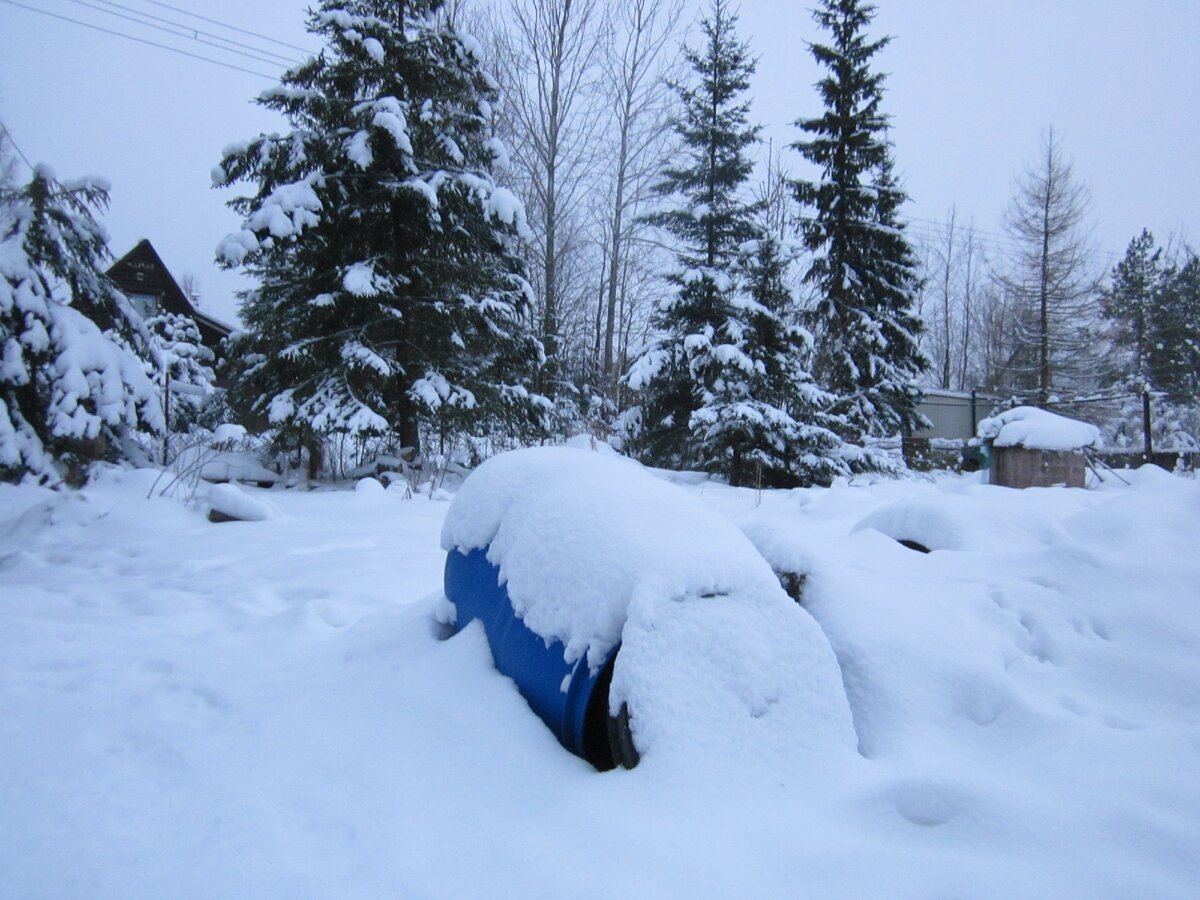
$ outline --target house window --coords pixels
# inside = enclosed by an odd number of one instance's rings
[[[159,300],[158,296],[149,294],[130,294],[129,298],[136,312],[144,319],[152,317],[158,313],[159,307]]]

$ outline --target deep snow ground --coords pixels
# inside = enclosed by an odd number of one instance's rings
[[[704,745],[645,760],[636,770],[599,774],[561,749],[509,683],[492,669],[484,636],[474,627],[444,642],[434,622],[444,556],[437,542],[447,503],[382,491],[255,492],[279,511],[268,521],[214,525],[173,498],[145,499],[155,473],[114,472],[76,496],[0,484],[0,896],[24,897],[1160,897],[1200,896],[1200,483],[1147,468],[1091,491],[1005,491],[953,477],[762,494],[699,482],[681,487],[742,526],[773,566],[806,575],[804,602],[837,654],[859,747],[795,761],[747,750],[740,765],[709,757]],[[908,535],[934,549],[924,556],[891,539]]]

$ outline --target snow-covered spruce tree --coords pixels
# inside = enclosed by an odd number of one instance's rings
[[[664,207],[648,219],[669,233],[677,247],[677,268],[668,276],[674,292],[660,304],[653,318],[658,337],[632,365],[626,381],[641,394],[642,438],[646,460],[662,465],[704,468],[728,476],[733,484],[744,482],[753,448],[733,421],[752,404],[747,378],[755,372],[745,304],[738,301],[741,246],[754,236],[753,206],[742,197],[753,165],[746,151],[757,141],[758,128],[748,124],[749,102],[743,98],[755,66],[746,46],[737,40],[734,30],[736,19],[724,0],[715,0],[701,24],[705,42],[700,50],[685,49],[685,57],[693,71],[694,83],[677,85],[681,111],[675,126],[682,148],[678,164],[665,168],[656,190],[665,199]]]
[[[202,343],[199,328],[190,316],[165,312],[146,321],[146,325],[150,332],[152,345],[157,349],[161,364],[161,371],[157,373],[163,384],[163,394],[168,431],[175,433],[186,433],[198,419],[205,402],[214,392],[215,373],[215,354]]]
[[[1153,237],[1148,230],[1143,229],[1142,233],[1131,241],[1123,259],[1113,268],[1110,286],[1102,294],[1102,314],[1113,342],[1121,351],[1121,359],[1109,360],[1113,382],[1129,384],[1146,384],[1149,380],[1149,361],[1154,311],[1162,285],[1164,268],[1161,249],[1156,246]]]
[[[734,378],[727,375],[714,392],[714,401],[697,411],[695,420],[710,423],[706,443],[740,461],[742,472],[756,483],[760,474],[764,484],[779,486],[827,484],[836,476],[848,474],[860,455],[856,448],[846,446],[838,435],[823,425],[823,410],[833,398],[818,387],[804,364],[812,349],[811,333],[793,323],[795,300],[786,278],[799,248],[762,228],[757,238],[743,245],[744,296],[734,299],[734,313],[725,329],[741,331],[736,345],[746,356]]]
[[[38,166],[28,185],[0,189],[0,479],[15,480],[27,477],[46,484],[81,484],[91,461],[117,461],[130,452],[133,432],[160,433],[164,425],[158,390],[146,370],[154,358],[145,328],[126,300],[103,273],[108,254],[107,235],[93,214],[107,205],[107,183],[95,178],[59,182],[46,166]]]
[[[794,195],[805,211],[802,220],[805,242],[815,257],[804,278],[816,295],[804,319],[816,338],[813,372],[819,384],[836,397],[827,413],[842,435],[856,442],[868,435],[887,436],[921,424],[916,383],[929,364],[917,345],[922,324],[916,313],[917,261],[896,214],[905,198],[894,177],[886,116],[880,111],[884,74],[871,71],[871,60],[891,39],[869,40],[865,32],[875,15],[875,7],[860,0],[822,0],[812,15],[830,35],[830,44],[809,44],[812,55],[828,72],[818,85],[825,108],[824,115],[795,123],[810,138],[791,145],[822,171],[819,181],[794,181]]]
[[[1150,331],[1149,368],[1154,385],[1167,393],[1173,401],[1193,406],[1200,404],[1200,256],[1189,250],[1181,264],[1173,265],[1164,274],[1157,304]]]
[[[230,202],[245,218],[241,230],[223,240],[217,255],[227,266],[244,266],[262,285],[244,298],[243,317],[254,336],[241,346],[242,372],[230,391],[234,405],[267,418],[285,436],[315,442],[323,433],[392,434],[406,447],[419,448],[421,426],[447,433],[531,419],[537,408],[525,385],[543,357],[525,322],[531,291],[515,253],[515,241],[525,222],[519,201],[492,178],[493,163],[505,153],[488,125],[495,84],[482,68],[478,42],[449,28],[437,14],[442,0],[325,0],[310,16],[308,30],[326,43],[321,53],[287,74],[257,102],[286,116],[293,130],[228,148],[213,177],[218,185],[250,180],[258,192]]]

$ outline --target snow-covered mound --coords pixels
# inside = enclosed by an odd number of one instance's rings
[[[212,447],[195,446],[183,449],[172,463],[172,470],[178,473],[195,472],[202,480],[213,483],[240,482],[269,486],[278,482],[281,476],[262,465],[254,454],[245,451],[223,450]]]
[[[1052,546],[1067,539],[1061,525],[1064,508],[1073,504],[1054,493],[1034,491],[1030,496],[1021,496],[1005,488],[987,485],[973,485],[962,492],[902,500],[876,509],[857,523],[853,530],[874,529],[897,541],[911,541],[928,550],[975,551],[985,553],[1004,553]],[[1081,508],[1085,501],[1081,498],[1077,502]]]
[[[518,617],[542,639],[564,643],[567,663],[585,657],[592,668],[602,664],[613,647],[622,643],[612,685],[611,706],[630,705],[634,737],[642,756],[685,751],[699,740],[752,752],[772,745],[798,753],[803,746],[854,746],[853,732],[835,660],[816,623],[787,597],[769,566],[732,522],[714,514],[687,492],[656,477],[629,460],[576,448],[546,447],[514,451],[490,459],[467,478],[450,507],[442,531],[442,547],[449,551],[488,548],[488,560],[498,567]]]
[[[803,603],[829,636],[842,670],[862,753],[878,778],[861,799],[918,827],[942,832],[928,840],[947,849],[956,842],[990,858],[989,862],[942,859],[948,868],[924,890],[867,889],[863,895],[1183,897],[1200,887],[1194,823],[1200,807],[1200,673],[1193,661],[1200,644],[1200,564],[1191,545],[1200,522],[1200,486],[1150,466],[1089,491],[1042,489],[1013,493],[960,480],[877,491],[906,495],[854,520],[848,500],[827,494],[785,513],[747,515],[746,531],[778,570],[803,576]],[[892,536],[960,552],[923,555],[902,548]],[[1005,856],[1014,862],[1008,876],[999,876]],[[966,871],[990,872],[972,884]]]
[[[274,506],[260,497],[252,496],[231,483],[221,483],[212,485],[207,494],[207,501],[210,511],[210,517],[215,513],[218,517],[242,521],[265,521],[275,517]]]
[[[621,455],[610,444],[590,434],[577,434],[566,440],[564,446],[579,449],[587,449],[605,455]]]
[[[212,440],[212,444],[225,444],[231,446],[238,443],[244,442],[248,436],[248,430],[243,426],[232,423],[224,423],[217,426],[213,431]]]
[[[505,453],[488,460],[467,478],[451,504],[442,529],[441,544],[444,550],[488,548],[488,560],[498,566],[517,615],[539,636],[565,644],[568,663],[587,655],[590,666],[598,666],[620,639],[630,603],[637,593],[677,597],[726,594],[738,589],[764,590],[777,585],[759,555],[731,523],[716,516],[687,493],[652,476],[635,462],[572,448],[539,447]]]
[[[977,427],[977,439],[990,440],[995,447],[1023,447],[1027,449],[1058,451],[1071,451],[1100,446],[1102,441],[1099,429],[1091,424],[1059,415],[1036,407],[1019,406],[992,417],[983,419]]]

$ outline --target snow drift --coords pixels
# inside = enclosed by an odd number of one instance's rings
[[[0,483],[0,869],[4,896],[72,898],[349,897],[720,897],[1189,899],[1200,895],[1200,555],[1200,483],[1149,466],[1087,490],[1035,489],[1000,496],[973,476],[836,485],[829,489],[752,492],[692,478],[679,488],[722,536],[735,521],[777,569],[803,577],[802,607],[820,625],[839,664],[860,750],[804,748],[805,734],[772,724],[796,698],[817,697],[805,722],[831,707],[824,689],[805,694],[772,648],[785,644],[741,621],[730,636],[712,622],[733,605],[717,598],[629,604],[621,653],[640,643],[648,700],[673,706],[642,709],[653,748],[635,770],[602,773],[565,751],[490,660],[484,634],[472,628],[445,642],[433,621],[446,556],[437,539],[450,505],[392,490],[242,491],[279,507],[273,520],[210,525],[204,507],[148,494],[157,472],[109,472],[78,494]],[[958,548],[918,555],[862,521],[888,506],[922,507],[940,515]],[[689,654],[658,669],[651,642]],[[692,511],[653,541],[700,527]],[[730,733],[686,733],[685,727],[733,721]],[[671,719],[711,695],[694,720]],[[773,704],[769,684],[784,683],[791,691]]]

